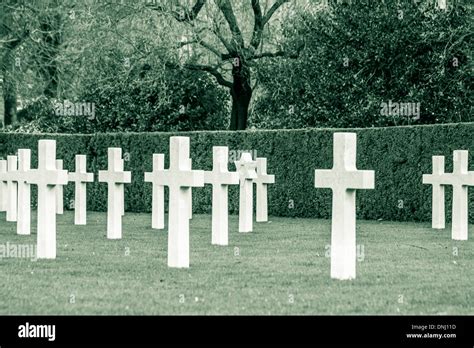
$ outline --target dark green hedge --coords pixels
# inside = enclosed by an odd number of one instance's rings
[[[376,171],[376,189],[359,191],[357,195],[358,217],[366,219],[430,221],[431,211],[431,187],[422,183],[422,174],[431,172],[431,155],[446,155],[446,171],[452,170],[452,151],[458,149],[474,149],[474,123],[458,124],[361,129],[346,129],[338,131],[353,131],[358,133],[358,146],[357,165],[359,169],[371,169]],[[276,175],[276,184],[269,187],[269,211],[271,215],[295,217],[330,217],[331,190],[314,188],[314,169],[330,168],[332,164],[332,134],[336,129],[310,129],[304,130],[253,131],[233,132],[201,132],[179,133],[191,137],[191,153],[194,169],[210,170],[212,166],[212,146],[227,145],[230,150],[256,150],[259,157],[268,157],[268,172]],[[74,170],[74,155],[85,153],[88,157],[88,170],[96,173],[107,166],[107,147],[122,147],[124,153],[130,153],[125,164],[126,170],[132,170],[132,184],[126,186],[126,210],[136,212],[151,212],[151,184],[143,182],[144,171],[152,171],[152,153],[164,153],[168,155],[169,137],[178,133],[123,133],[87,135],[41,135],[0,133],[0,156],[16,153],[18,148],[30,148],[33,152],[33,166],[36,166],[37,144],[39,138],[57,139],[58,158],[63,159],[66,170]],[[104,211],[106,207],[106,185],[96,182],[88,186],[88,210]],[[194,212],[211,212],[211,186],[206,187],[193,190]],[[237,188],[233,186],[230,190],[230,211],[235,214],[238,209]],[[73,198],[73,184],[65,189],[66,203]],[[449,219],[451,203],[451,190],[447,188],[447,214]],[[474,200],[470,194],[470,218],[474,220]],[[234,165],[230,164],[228,169],[235,170]],[[474,159],[469,167],[474,170]]]

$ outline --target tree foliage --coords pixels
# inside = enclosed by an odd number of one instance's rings
[[[355,1],[323,8],[313,15],[304,15],[286,27],[285,34],[288,46],[304,39],[305,47],[298,60],[270,61],[262,66],[260,78],[263,91],[255,106],[252,123],[259,128],[342,127],[360,127],[473,121],[473,112],[472,47],[473,49],[472,10],[467,3],[456,2],[445,11],[437,9],[432,2],[386,0],[382,2]],[[388,115],[381,114],[381,105],[390,101],[402,103],[420,103],[420,117],[406,117],[394,114]]]
[[[93,2],[87,1],[76,4],[68,3],[48,11],[32,8],[32,12],[39,11],[36,25],[40,28],[25,47],[21,73],[32,72],[34,89],[25,91],[20,98],[28,100],[26,107],[18,113],[21,123],[8,128],[31,132],[75,132],[179,130],[214,129],[225,129],[228,125],[228,105],[222,88],[206,73],[182,69],[179,65],[170,69],[162,58],[169,44],[168,33],[173,20],[161,20],[160,25],[156,22],[156,14],[143,6],[132,6],[133,2],[127,3]],[[55,111],[55,103],[95,103],[95,118],[57,115]],[[16,76],[19,81],[25,82],[24,76],[17,72]]]

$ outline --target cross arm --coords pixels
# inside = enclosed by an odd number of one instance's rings
[[[71,182],[94,182],[94,174],[92,173],[83,173],[72,172],[68,173],[68,180]]]
[[[34,169],[26,172],[26,181],[28,184],[32,184],[40,186],[41,185],[52,185],[50,186],[59,185],[67,185],[68,181],[68,170],[52,170]]]

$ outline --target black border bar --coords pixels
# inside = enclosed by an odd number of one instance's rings
[[[313,346],[336,345],[352,346],[372,344],[381,345],[425,346],[474,347],[474,316],[468,316],[132,316],[1,316],[0,321],[0,348],[6,348],[20,346],[67,346],[118,345],[143,346],[147,344],[170,345],[227,345],[231,344],[246,345],[266,345],[283,344],[292,346],[306,344]],[[51,342],[46,338],[19,338],[19,327],[27,323],[31,325],[55,325],[55,340]],[[408,338],[407,334],[420,334],[426,337]],[[437,336],[445,334],[457,336],[446,338]]]

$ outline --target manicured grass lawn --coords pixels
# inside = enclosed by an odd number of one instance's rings
[[[468,242],[455,242],[450,239],[450,230],[436,231],[431,229],[429,223],[413,223],[358,221],[357,242],[360,246],[360,260],[357,264],[357,279],[352,281],[332,281],[329,276],[329,260],[326,256],[326,247],[330,242],[330,220],[271,218],[271,223],[255,224],[253,233],[243,234],[237,232],[237,216],[230,216],[230,245],[226,247],[211,246],[210,241],[211,216],[196,214],[191,222],[191,267],[187,269],[171,269],[167,267],[167,241],[166,230],[151,230],[151,215],[126,213],[123,222],[123,240],[106,240],[106,214],[89,212],[87,226],[73,226],[73,212],[67,212],[62,216],[58,216],[58,256],[56,260],[38,260],[6,258],[0,260],[0,314],[470,314],[474,314],[474,237],[471,231]],[[11,243],[36,244],[36,234],[29,236],[16,236],[16,224],[5,222],[5,213],[0,215],[0,244]]]

